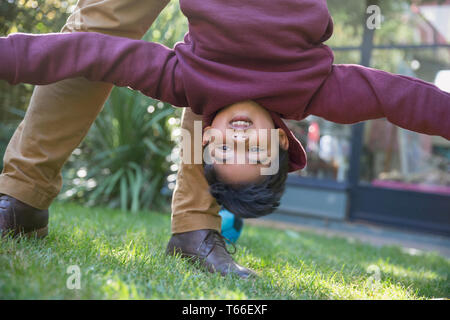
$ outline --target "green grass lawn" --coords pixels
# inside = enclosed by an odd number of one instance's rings
[[[164,251],[170,236],[170,216],[154,213],[125,214],[118,211],[101,208],[85,208],[77,205],[56,203],[51,207],[50,232],[46,240],[2,240],[0,248],[0,298],[5,299],[245,299],[424,299],[450,296],[450,285],[448,280],[450,261],[436,254],[410,255],[395,247],[378,248],[368,245],[339,238],[329,238],[311,233],[275,230],[267,228],[246,226],[237,245],[238,250],[234,256],[237,261],[257,271],[261,277],[252,281],[206,273],[178,257],[166,257]],[[78,265],[81,272],[81,289],[68,289],[66,283],[71,274],[66,272],[70,265]]]

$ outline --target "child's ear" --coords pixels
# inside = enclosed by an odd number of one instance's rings
[[[209,131],[211,128],[211,126],[206,126],[208,127],[205,127],[203,131],[202,144],[203,147],[210,142],[211,136]]]
[[[278,127],[279,137],[279,143],[282,149],[287,150],[288,150],[289,146],[289,140],[287,136],[287,135],[283,129],[279,128]]]

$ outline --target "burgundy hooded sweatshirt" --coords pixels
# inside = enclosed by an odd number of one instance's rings
[[[74,77],[84,77],[92,81],[102,81],[129,87],[151,97],[179,107],[191,107],[194,113],[203,114],[205,126],[209,124],[219,110],[231,104],[251,99],[269,110],[276,127],[283,128],[289,138],[289,171],[301,169],[306,165],[306,154],[302,146],[281,119],[301,120],[310,115],[316,115],[337,123],[347,124],[383,117],[403,128],[431,135],[439,135],[450,140],[450,95],[429,83],[413,78],[355,65],[333,65],[333,52],[324,43],[333,33],[333,24],[325,0],[282,0],[272,1],[250,0],[180,0],[180,6],[189,23],[189,30],[182,41],[176,43],[172,49],[160,44],[90,32],[37,35],[18,33],[0,39],[0,77],[11,84],[24,83],[43,85]]]

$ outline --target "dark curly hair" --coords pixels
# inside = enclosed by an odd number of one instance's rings
[[[221,182],[218,177],[212,164],[204,164],[204,175],[210,187],[210,192],[216,199],[219,204],[237,216],[243,218],[255,218],[267,215],[273,212],[279,206],[281,198],[285,189],[285,183],[289,169],[289,157],[288,152],[280,147],[279,150],[279,169],[276,174],[267,176],[262,182],[254,183],[237,187]]]

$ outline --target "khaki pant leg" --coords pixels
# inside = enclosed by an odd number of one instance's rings
[[[181,162],[177,177],[177,181],[172,199],[172,233],[179,233],[203,229],[210,229],[221,230],[221,218],[219,214],[220,207],[209,192],[209,187],[203,173],[203,168],[202,164],[188,164]],[[194,163],[194,121],[201,121],[202,117],[193,113],[190,108],[183,109],[182,124],[182,128],[190,132],[191,140],[191,163]],[[201,138],[196,142],[201,144]]]
[[[16,198],[38,209],[47,209],[60,191],[62,186],[61,168],[72,152],[82,141],[103,106],[114,85],[102,82],[92,82],[82,78],[75,78],[48,85],[35,87],[26,115],[18,127],[8,145],[4,158],[4,167],[0,177],[0,192]],[[79,0],[76,8],[60,32],[73,32],[82,31],[99,32],[107,34],[138,39],[142,37],[159,14],[162,9],[167,5],[168,0]]]

